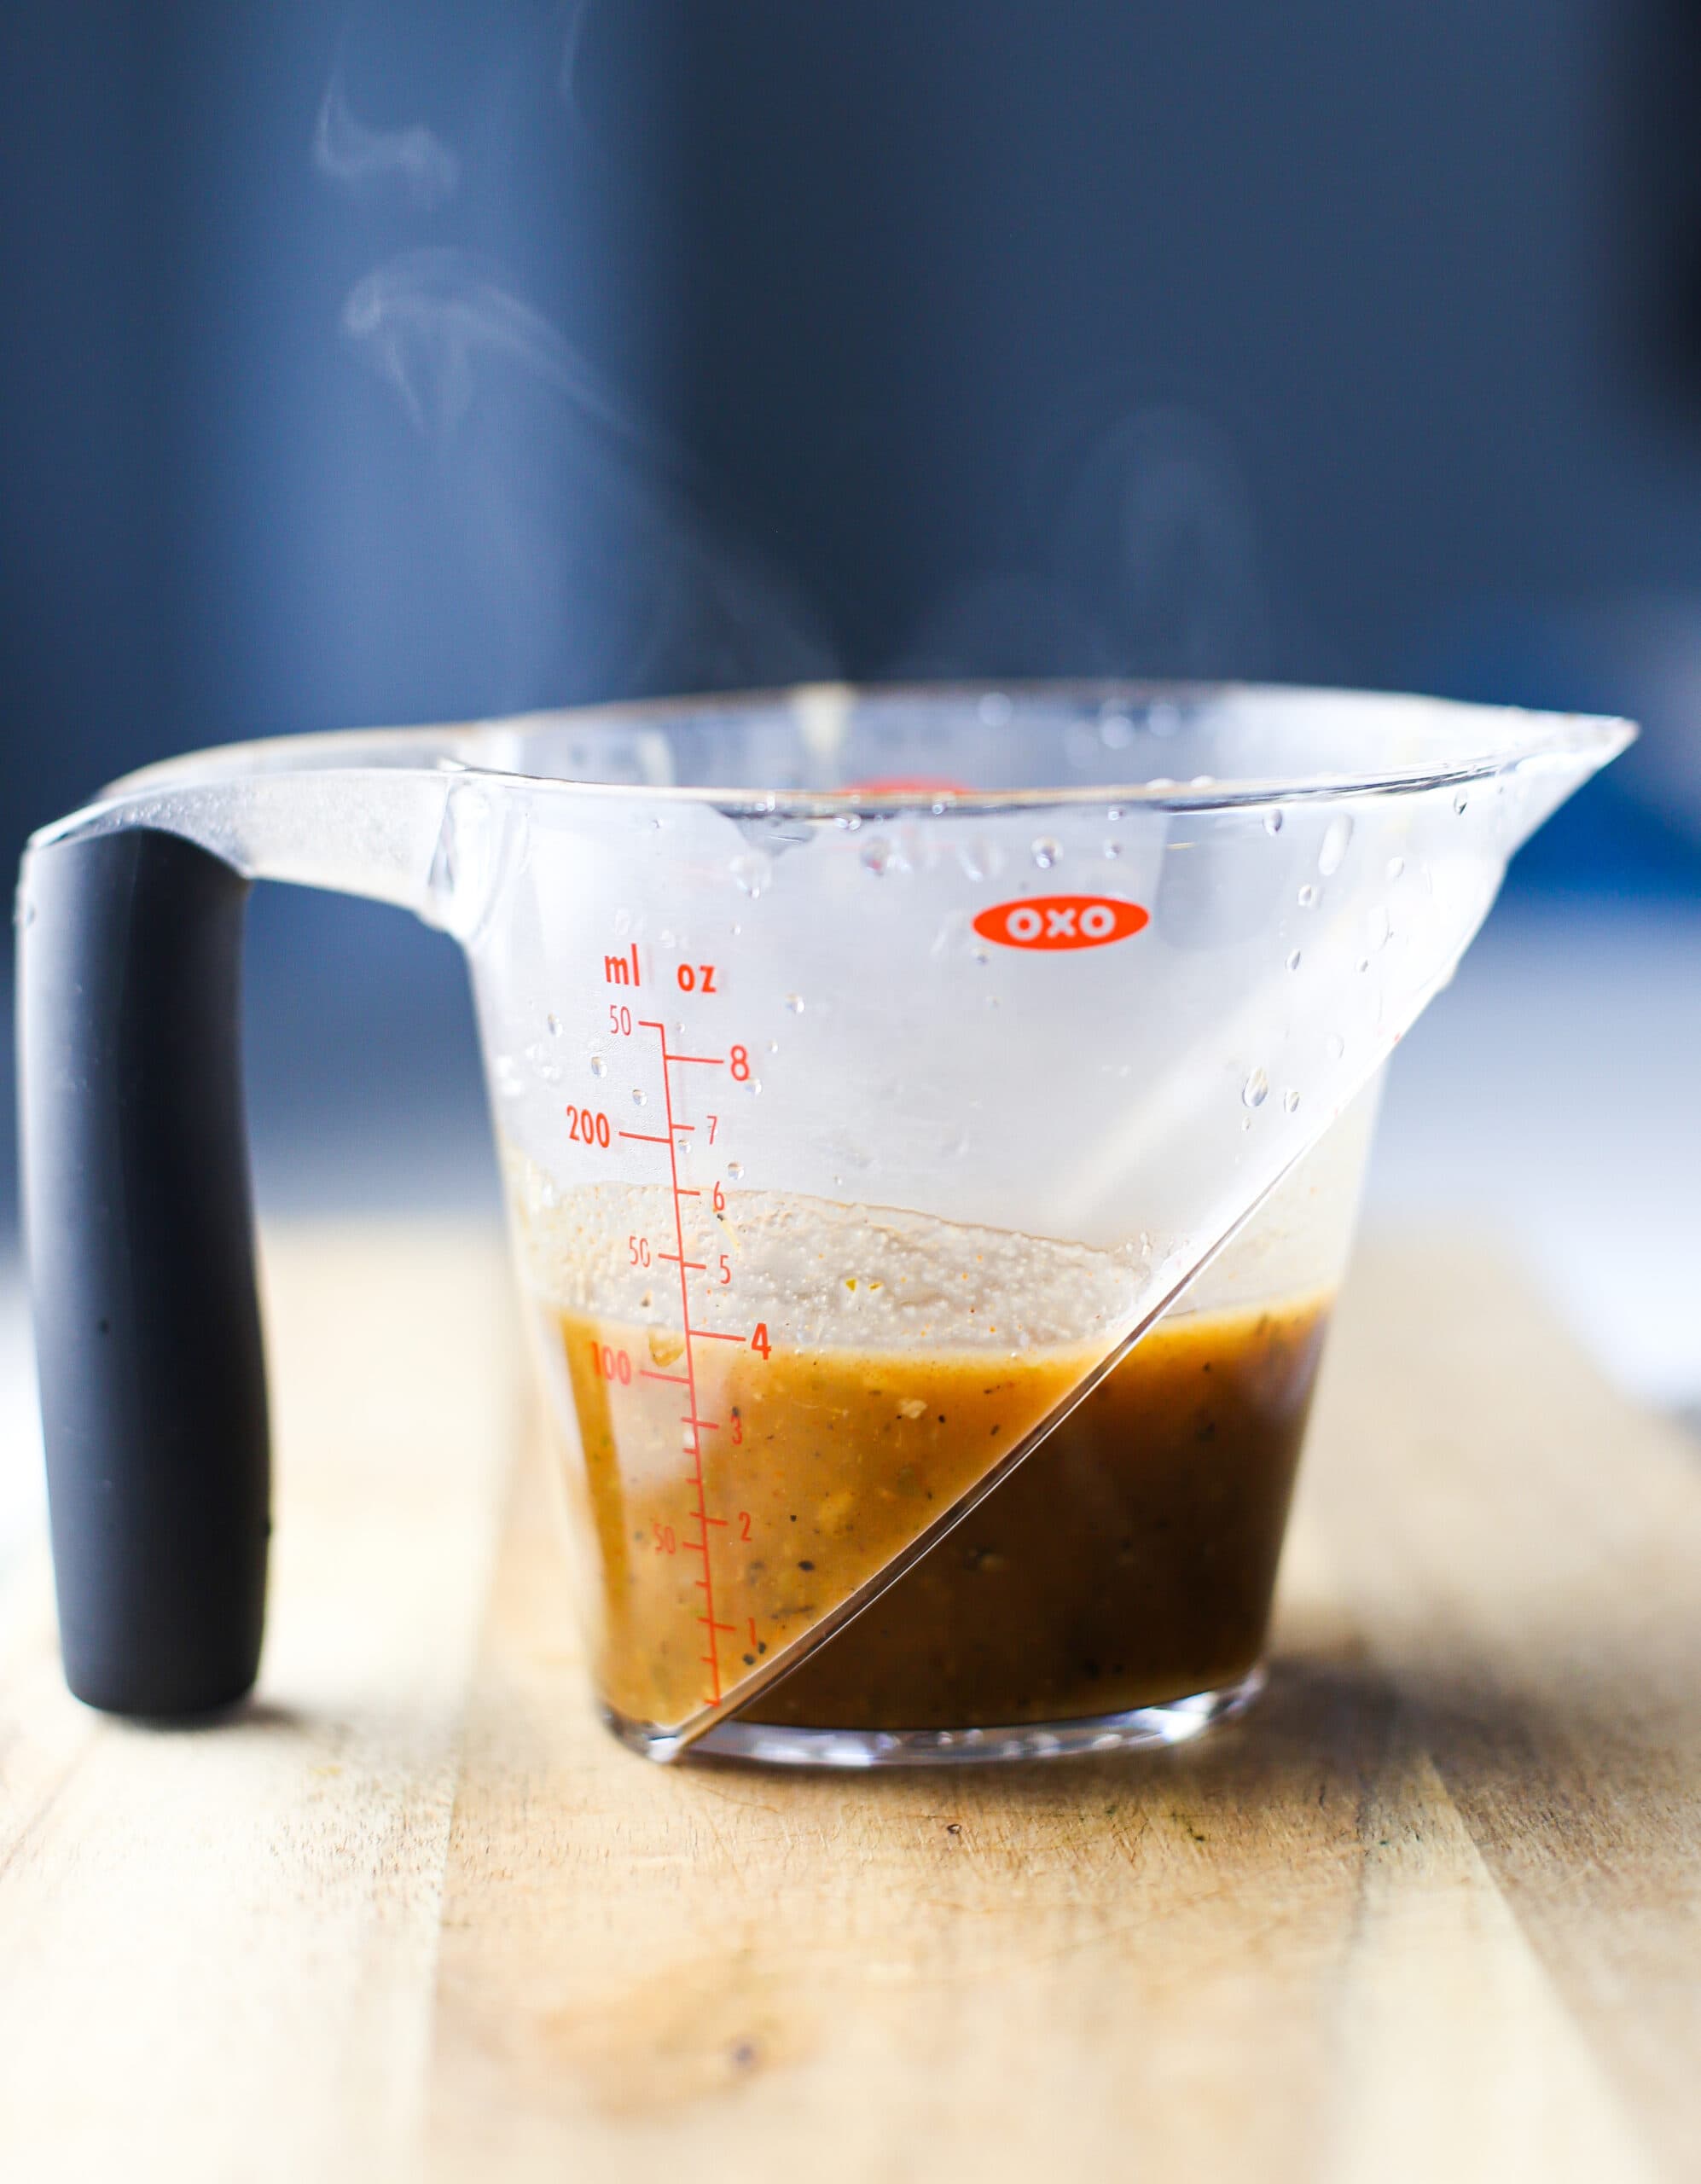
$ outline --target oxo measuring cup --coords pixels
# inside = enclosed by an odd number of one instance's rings
[[[1624,724],[1328,692],[1106,686],[794,691],[238,746],[149,769],[33,840],[20,882],[20,1005],[26,1202],[64,1653],[72,1687],[96,1705],[152,1716],[205,1711],[245,1692],[258,1667],[268,1526],[267,1436],[235,1037],[241,904],[254,876],[336,887],[403,905],[459,938],[471,964],[525,1310],[553,1426],[566,1539],[601,1705],[621,1737],[658,1758],[688,1749],[839,1763],[1022,1754],[1185,1736],[1254,1689],[1290,1486],[1330,1301],[1343,1266],[1381,1065],[1476,932],[1518,844],[1630,735]]]

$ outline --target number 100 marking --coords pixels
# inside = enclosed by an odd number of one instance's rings
[[[603,1380],[630,1385],[632,1379],[632,1367],[630,1355],[624,1349],[618,1349],[591,1338],[590,1344],[594,1372]]]

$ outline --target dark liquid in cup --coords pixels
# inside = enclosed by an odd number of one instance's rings
[[[752,1722],[852,1729],[947,1728],[1067,1720],[1108,1713],[1236,1683],[1256,1664],[1263,1644],[1279,1554],[1326,1326],[1327,1307],[1315,1303],[1239,1316],[1202,1316],[1158,1325],[1003,1484],[861,1615],[740,1712]]]
[[[1285,1519],[1327,1321],[1327,1304],[1317,1298],[1254,1312],[1192,1315],[1159,1324],[997,1489],[861,1615],[739,1712],[753,1722],[846,1729],[955,1728],[1089,1717],[1235,1683],[1262,1650]],[[751,1351],[707,1342],[696,1374],[703,1484],[713,1557],[705,1571],[680,1374],[682,1339],[562,1313],[557,1321],[578,1426],[586,1515],[595,1540],[601,1597],[598,1678],[607,1700],[629,1721],[672,1725],[735,1687],[878,1574],[1073,1389],[1094,1362],[1089,1352]]]

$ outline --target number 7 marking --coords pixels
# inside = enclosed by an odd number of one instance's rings
[[[708,1116],[709,1128],[709,1141],[712,1146],[714,1142],[718,1120],[717,1115],[712,1113]]]

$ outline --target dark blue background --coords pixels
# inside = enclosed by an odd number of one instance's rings
[[[1669,0],[1428,0],[1423,8],[1141,0],[590,0],[344,6],[11,0],[0,16],[0,851],[133,763],[211,741],[808,673],[1130,671],[1271,675],[1646,712],[1645,752],[1587,794],[1519,861],[1515,894],[1680,896],[1698,886],[1696,729],[1683,677],[1701,648],[1701,449],[1685,285],[1701,264],[1692,11]],[[260,912],[261,1066],[295,1101],[398,1096],[395,1059],[446,1004],[441,946],[376,912],[305,902]],[[374,276],[399,285],[391,315],[351,333],[349,299]],[[328,94],[348,125],[316,160]],[[472,1083],[462,1033],[443,1067]]]
[[[850,674],[935,665],[994,673],[1101,666],[1406,682],[1559,702],[1634,705],[1634,659],[1565,638],[1570,617],[1624,595],[1701,589],[1701,456],[1684,406],[1653,392],[1634,274],[1659,282],[1638,237],[1660,233],[1635,135],[1661,12],[1572,0],[1432,0],[1424,9],[1366,11],[1343,0],[1167,8],[1135,0],[870,0],[833,9],[761,0],[592,0],[576,5],[101,5],[15,0],[0,20],[0,160],[3,160],[0,648],[6,844],[116,770],[153,754],[233,735],[458,714],[792,668],[790,632],[724,645],[682,606],[659,640],[606,569],[644,543],[622,502],[665,469],[717,538],[730,529],[779,565],[810,607],[812,653]],[[350,290],[385,260],[422,247],[472,253],[643,421],[631,444],[496,359],[459,430],[423,433],[339,325]],[[428,127],[459,166],[446,202],[337,183],[311,157],[332,75],[363,128]],[[1158,601],[1137,600],[1116,552],[1116,502],[1155,415],[1162,461],[1204,472],[1204,513],[1172,520]],[[601,624],[577,605],[589,569],[606,590]]]

